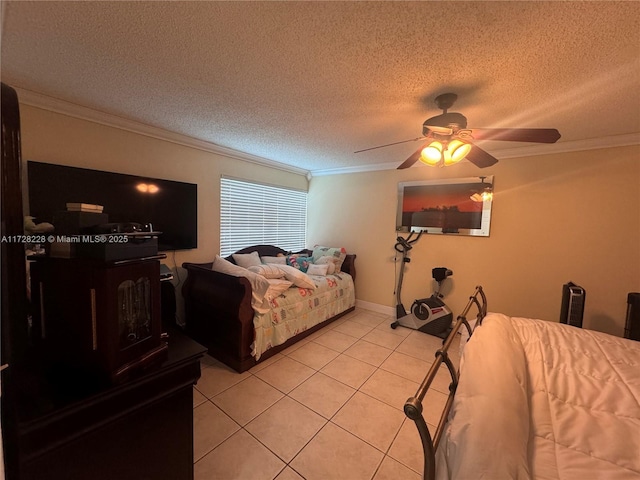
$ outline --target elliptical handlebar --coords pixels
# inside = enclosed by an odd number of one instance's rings
[[[415,231],[410,231],[408,236],[404,238],[398,235],[396,244],[394,245],[394,249],[398,252],[402,254],[402,259],[398,279],[398,284],[396,290],[396,318],[400,318],[406,316],[406,311],[401,301],[401,292],[403,281],[405,263],[409,263],[410,259],[408,256],[409,251],[413,248],[413,244],[419,240],[424,231],[417,232],[417,236],[414,238]]]
[[[413,244],[418,241],[421,236],[424,232],[423,230],[418,232],[416,237],[412,240],[412,238],[416,232],[414,231],[410,231],[408,237],[404,238],[400,236],[397,237],[397,242],[394,247],[395,250],[400,253],[406,253],[413,248]]]

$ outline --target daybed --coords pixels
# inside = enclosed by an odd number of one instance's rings
[[[291,266],[292,254],[278,247],[267,245],[260,245],[245,248],[223,259],[217,256],[213,263],[183,263],[188,275],[182,289],[185,304],[186,320],[185,330],[188,335],[209,349],[207,353],[241,373],[356,308],[354,287],[356,255],[324,248],[340,259],[334,264],[339,270],[332,274],[318,275],[296,274],[295,266]],[[285,279],[270,279],[271,284],[282,283],[288,280],[295,281],[300,276],[301,286],[291,285],[282,295],[259,291],[261,287],[256,285],[256,280],[263,283],[262,274],[270,278],[271,264],[287,274]],[[267,267],[252,266],[248,269],[260,274],[246,274],[246,269],[236,265],[236,260],[253,261],[255,256]],[[324,247],[318,247],[313,250],[304,250],[295,254],[302,259],[310,258]]]
[[[548,321],[510,317],[495,313],[486,313],[486,299],[480,286],[462,315],[458,319],[454,331],[467,322],[465,316],[473,304],[478,306],[477,326],[462,353],[459,381],[447,352],[456,335],[449,336],[416,395],[405,403],[405,413],[416,422],[423,444],[425,459],[424,479],[453,479],[625,479],[640,478],[640,342]],[[422,401],[440,363],[445,363],[452,374],[451,393],[436,432],[431,436],[422,417]]]

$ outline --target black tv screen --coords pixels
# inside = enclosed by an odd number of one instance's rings
[[[152,223],[154,231],[162,232],[158,239],[159,251],[180,250],[197,248],[197,185],[189,183],[73,167],[38,162],[28,161],[27,169],[28,181],[29,215],[34,216],[36,223],[45,222],[53,223],[54,216],[57,212],[66,210],[66,203],[81,203],[102,205],[110,223],[126,223],[133,222],[143,224]],[[146,192],[141,191],[140,185],[152,185]]]

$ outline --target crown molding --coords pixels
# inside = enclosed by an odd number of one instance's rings
[[[19,103],[99,124],[123,130],[238,160],[272,168],[287,172],[306,176],[309,180],[314,176],[320,176],[388,170],[397,169],[397,162],[365,165],[350,167],[315,170],[310,171],[305,169],[280,163],[266,158],[253,155],[192,137],[145,124],[69,102],[18,87],[14,87],[18,95]],[[551,144],[541,144],[529,145],[497,151],[492,154],[497,158],[502,159],[610,148],[634,145],[640,145],[640,133],[628,134]]]
[[[79,119],[123,130],[215,154],[238,160],[273,168],[291,173],[308,176],[309,170],[287,165],[264,158],[198,139],[182,134],[145,124],[62,100],[25,89],[14,87],[18,95],[19,103]]]
[[[529,145],[496,151],[491,154],[498,159],[519,158],[533,156],[564,153],[620,147],[636,145],[640,145],[640,133],[627,134],[596,138],[574,141],[562,142],[554,144],[541,144]],[[362,166],[317,170],[311,171],[312,176],[319,176],[376,171],[396,169],[399,163],[394,163],[374,164]]]
[[[312,177],[321,176],[354,173],[358,173],[388,170],[393,170],[397,168],[399,164],[397,161],[392,163],[387,163],[363,165],[351,167],[342,167],[329,169],[315,170],[311,171]],[[423,163],[416,166],[419,167],[423,167]]]

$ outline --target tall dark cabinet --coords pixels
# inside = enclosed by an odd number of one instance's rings
[[[34,262],[31,267],[33,319],[34,334],[42,348],[42,354],[49,363],[57,364],[70,372],[77,371],[77,375],[101,375],[114,384],[120,383],[166,358],[167,344],[161,339],[160,282],[160,263],[158,258],[163,256],[110,262],[81,258],[43,258]]]
[[[43,258],[32,262],[32,297],[28,298],[24,244],[4,240],[1,245],[1,291],[2,393],[0,397],[5,474],[7,480],[188,480],[193,478],[193,386],[200,375],[200,358],[207,349],[176,331],[163,329],[161,322],[160,277],[158,258],[140,258],[123,261],[101,262],[94,259],[65,259]],[[16,91],[2,83],[2,159],[0,180],[2,236],[18,238],[23,235],[23,218],[19,111]]]
[[[1,294],[1,322],[0,326],[2,371],[1,378],[2,384],[1,407],[2,435],[7,476],[10,480],[12,467],[16,466],[18,453],[15,440],[17,433],[15,389],[11,388],[19,378],[19,369],[27,359],[28,336],[27,309],[27,296],[24,245],[17,242],[1,242],[1,276],[0,280]],[[1,235],[6,238],[24,233],[21,179],[21,153],[20,120],[18,100],[16,91],[2,82],[1,87],[1,171],[0,179]]]

